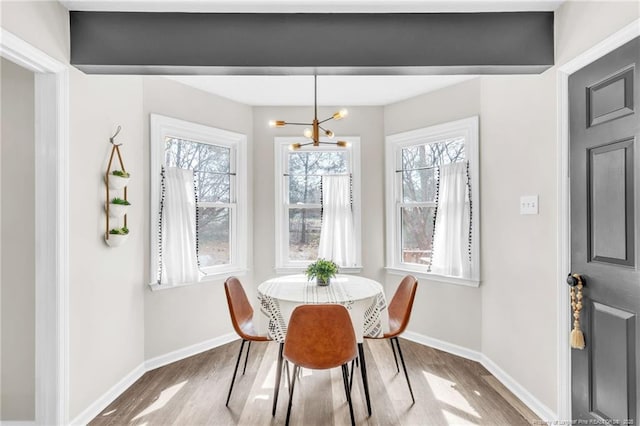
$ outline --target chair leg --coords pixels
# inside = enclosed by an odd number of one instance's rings
[[[246,341],[246,340],[243,339],[241,343],[241,344],[233,374],[232,379],[229,390],[227,399],[225,404],[228,408],[228,405],[232,391],[236,376],[241,357],[244,345]]]
[[[342,368],[343,381],[349,409],[351,421],[351,426],[355,426],[355,422],[352,403],[350,391],[350,385],[348,382],[348,365],[343,363]]]
[[[394,344],[393,343],[393,339],[389,339],[393,353],[396,366],[397,370],[397,374],[398,373],[400,372],[399,367],[397,356]]]
[[[248,341],[247,350],[247,352],[245,358],[244,366],[242,374],[244,375],[246,370],[247,363],[249,355],[251,343],[251,341]]]
[[[355,360],[352,360],[351,365],[350,377],[349,384],[349,391],[351,391],[353,382],[354,366]]]
[[[414,394],[413,393],[409,377],[404,360],[402,352],[400,346],[399,341],[397,337],[394,337],[398,351],[404,371],[404,372],[410,392],[412,400],[412,403],[415,404]]]
[[[363,385],[365,393],[366,402],[367,406],[368,414],[370,417],[372,412],[371,407],[369,391],[367,375],[366,370],[366,363],[364,355],[363,343],[358,343],[358,349],[360,361],[361,375],[362,375]]]
[[[297,365],[294,365],[293,372],[293,380],[291,384],[289,395],[289,399],[285,425],[288,426],[289,424],[291,410],[292,404],[292,400],[294,391],[295,383],[295,378],[299,368]]]
[[[278,398],[280,383],[282,373],[283,357],[283,351],[284,343],[279,343],[279,351],[277,363],[276,380],[274,391],[274,399],[272,411],[272,416],[275,416]],[[295,382],[295,376],[294,379]]]
[[[284,362],[284,367],[286,372],[287,378],[288,387],[290,388],[291,384],[291,378],[289,368],[289,363],[286,359]]]

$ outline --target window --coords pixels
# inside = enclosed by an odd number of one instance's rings
[[[154,282],[160,274],[161,262],[160,236],[158,230],[162,192],[162,175],[165,168],[176,168],[190,170],[193,176],[196,205],[196,241],[198,266],[205,279],[245,270],[247,254],[246,237],[247,220],[246,213],[246,136],[194,123],[152,114],[151,119],[151,180],[152,206],[151,210],[152,242],[151,277]]]
[[[394,135],[387,137],[387,268],[393,273],[410,273],[442,281],[475,286],[479,285],[479,269],[477,217],[478,147],[478,117],[467,119]]]
[[[276,191],[276,272],[288,272],[305,269],[308,264],[317,259],[322,219],[321,214],[321,182],[324,175],[351,175],[353,220],[355,224],[357,265],[351,268],[341,267],[342,272],[359,271],[361,262],[360,245],[360,209],[359,138],[343,138],[351,144],[348,148],[339,148],[332,145],[317,147],[306,147],[293,151],[289,150],[289,144],[299,141],[299,138],[276,138],[275,184]]]

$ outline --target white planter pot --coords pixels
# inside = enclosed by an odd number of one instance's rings
[[[109,189],[115,190],[119,190],[122,189],[127,186],[130,179],[130,177],[125,178],[125,177],[116,176],[111,174],[110,174],[108,178]]]
[[[129,236],[129,234],[122,235],[118,234],[109,234],[107,239],[107,236],[105,236],[105,240],[107,244],[111,247],[117,247],[123,245],[127,240]]]
[[[113,218],[120,218],[127,214],[129,209],[130,205],[125,205],[109,203],[108,207],[109,211],[109,216]]]

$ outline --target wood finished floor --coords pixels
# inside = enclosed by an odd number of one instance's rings
[[[114,425],[284,425],[288,398],[288,388],[281,389],[276,416],[271,415],[278,345],[274,343],[253,343],[245,376],[239,374],[228,408],[224,406],[240,342],[236,341],[146,373],[91,422],[91,426]],[[404,375],[397,373],[389,341],[366,340],[365,353],[373,413],[368,418],[359,372],[355,372],[352,394],[356,424],[362,425],[526,425],[540,420],[480,364],[438,350],[400,339],[417,403],[412,405]],[[348,425],[350,421],[340,368],[320,371],[303,370],[302,378],[296,385],[291,418],[291,425]]]

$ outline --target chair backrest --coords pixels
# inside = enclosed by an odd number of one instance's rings
[[[390,333],[397,334],[404,332],[409,322],[418,282],[416,278],[411,275],[406,275],[400,283],[388,307],[389,318],[391,327]]]
[[[291,316],[286,334],[283,352],[284,358],[302,367],[312,369],[324,369],[333,368],[344,364],[354,359],[357,354],[357,346],[354,329],[348,312],[344,306],[336,304],[316,304],[314,305],[303,305],[296,307]]]
[[[229,277],[225,282],[225,291],[232,323],[235,330],[242,338],[246,334],[243,332],[242,325],[253,320],[253,309],[247,297],[241,282],[235,277]]]

